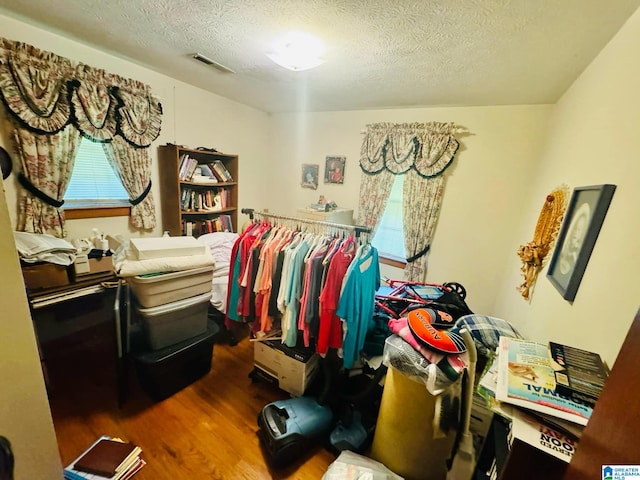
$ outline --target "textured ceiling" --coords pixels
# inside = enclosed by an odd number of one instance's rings
[[[423,106],[534,104],[555,102],[640,5],[640,0],[253,0],[0,0],[0,12],[105,50],[204,89],[269,112],[345,110]],[[272,63],[265,55],[278,35],[291,30],[305,30],[321,38],[326,46],[325,63],[316,69],[294,73]],[[224,73],[190,58],[196,51],[234,70],[236,74]]]

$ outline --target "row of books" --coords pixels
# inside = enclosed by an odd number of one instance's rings
[[[185,211],[217,211],[226,208],[230,205],[230,197],[231,193],[229,189],[212,189],[204,191],[183,187],[181,191],[181,208]]]
[[[222,232],[233,232],[233,227],[231,217],[225,214],[212,219],[192,221],[183,220],[182,225],[182,235],[191,236],[199,236],[207,233]]]
[[[191,157],[185,153],[181,158],[179,169],[179,177],[180,181],[199,183],[233,182],[233,177],[222,161],[218,160],[207,163],[201,163],[196,159]]]
[[[68,480],[128,480],[147,464],[141,456],[142,452],[141,447],[125,442],[120,439],[102,435],[76,459],[63,469],[63,477]]]

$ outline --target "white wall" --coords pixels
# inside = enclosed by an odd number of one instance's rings
[[[153,93],[161,99],[164,113],[161,134],[151,146],[153,194],[156,205],[158,225],[151,233],[129,228],[128,217],[118,217],[67,221],[68,239],[89,236],[93,227],[98,226],[103,232],[111,234],[121,233],[127,236],[159,236],[162,232],[157,159],[157,147],[168,142],[194,147],[213,147],[221,152],[239,154],[239,202],[242,207],[260,204],[268,189],[264,181],[268,171],[267,153],[264,148],[267,142],[269,116],[265,113],[157,73],[147,68],[68,39],[42,30],[8,17],[0,15],[0,32],[3,37],[28,43],[44,50],[50,51],[76,62],[82,62],[95,67],[149,84]],[[15,228],[17,216],[17,183],[13,174],[5,183],[11,222]],[[11,152],[7,125],[0,126],[0,143]],[[213,70],[212,75],[220,74]]]
[[[274,154],[270,180],[278,194],[269,197],[266,205],[272,212],[290,215],[324,195],[342,207],[356,209],[358,204],[360,174],[359,161],[363,130],[367,124],[379,122],[426,122],[430,121],[453,122],[466,128],[470,134],[461,137],[461,145],[453,165],[446,171],[447,183],[440,218],[431,249],[428,282],[458,281],[468,289],[468,304],[474,311],[488,313],[494,312],[495,293],[503,271],[503,265],[516,255],[516,247],[509,243],[512,237],[513,226],[519,224],[522,208],[529,203],[530,178],[535,174],[552,106],[514,106],[508,107],[433,108],[318,113],[274,115],[271,150]],[[323,178],[326,155],[347,156],[344,185],[324,184]],[[300,183],[302,163],[320,164],[320,183],[317,191],[301,188]],[[399,272],[384,270],[392,278],[401,278]]]
[[[640,236],[640,216],[637,211],[640,200],[638,181],[640,177],[640,136],[637,131],[640,124],[640,64],[637,59],[640,48],[640,11],[637,11],[603,51],[567,92],[554,109],[550,124],[548,141],[533,173],[531,192],[521,210],[520,223],[516,225],[519,237],[511,237],[511,250],[531,239],[536,220],[546,194],[559,184],[566,183],[573,187],[610,183],[618,185],[573,305],[565,301],[545,277],[546,267],[538,281],[531,304],[515,295],[512,287],[519,282],[517,258],[506,256],[496,312],[515,321],[522,331],[537,339],[552,339],[599,352],[611,364],[615,358],[640,303],[640,279],[636,276],[640,270],[639,240]]]

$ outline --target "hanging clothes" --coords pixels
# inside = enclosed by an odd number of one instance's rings
[[[330,348],[344,349],[344,366],[351,369],[363,348],[366,335],[372,323],[375,294],[380,284],[377,250],[368,243],[360,245],[353,235],[343,239],[333,235],[313,233],[299,226],[295,228],[263,221],[250,224],[233,245],[229,277],[227,321],[250,323],[252,334],[259,338],[277,334],[282,342],[290,347],[304,346],[313,348],[324,356]]]
[[[242,268],[242,260],[241,247],[247,236],[251,234],[251,231],[259,227],[259,223],[256,222],[248,225],[236,240],[233,245],[230,260],[229,278],[227,292],[227,311],[225,317],[225,326],[230,329],[233,325],[233,322],[237,322],[241,320],[240,316],[237,310],[237,306],[240,294],[240,286],[238,282]]]
[[[341,348],[343,331],[342,326],[342,320],[336,315],[342,284],[348,268],[354,257],[356,247],[352,236],[342,242],[338,242],[337,249],[329,252],[327,263],[328,267],[326,274],[323,288],[319,296],[320,311],[316,351],[325,356],[329,348]]]
[[[343,341],[343,359],[344,367],[348,369],[357,361],[364,346],[366,335],[369,329],[374,327],[373,317],[375,293],[380,288],[380,274],[377,250],[371,244],[366,244],[358,249],[356,256],[348,268],[336,313],[344,322],[345,331]]]

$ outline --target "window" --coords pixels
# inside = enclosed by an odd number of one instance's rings
[[[129,207],[128,195],[109,163],[103,150],[102,144],[93,142],[83,137],[77,151],[73,172],[64,198],[65,202],[65,209],[84,208],[119,207]]]
[[[380,256],[388,259],[404,262],[406,257],[403,228],[403,218],[402,213],[403,193],[404,175],[396,175],[391,190],[381,221],[371,243],[378,251]]]

